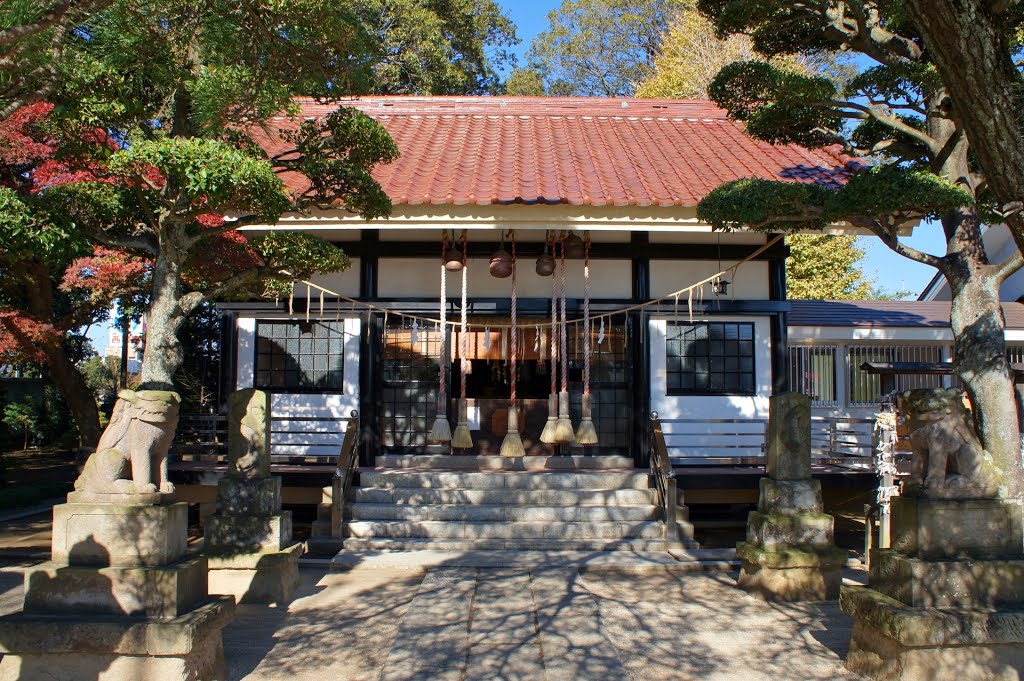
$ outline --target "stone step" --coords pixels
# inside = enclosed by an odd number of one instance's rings
[[[364,568],[403,569],[419,570],[431,568],[512,568],[524,570],[540,570],[556,568],[590,572],[601,571],[613,571],[617,573],[634,573],[733,569],[739,562],[723,560],[721,549],[708,551],[684,549],[672,553],[661,550],[613,550],[605,551],[583,550],[468,550],[448,551],[425,549],[405,551],[370,550],[342,550],[330,560],[330,568],[339,572],[357,567]],[[736,553],[729,549],[734,560]]]
[[[352,520],[399,520],[420,522],[425,521],[480,521],[503,522],[593,522],[653,520],[657,515],[654,505],[614,506],[529,506],[507,505],[443,504],[415,506],[408,505],[356,503],[348,507]]]
[[[360,487],[398,488],[525,489],[648,489],[648,473],[634,470],[553,472],[515,471],[493,472],[381,469],[360,471]]]
[[[431,551],[632,551],[636,552],[661,551],[666,548],[663,539],[644,539],[630,538],[608,539],[551,540],[533,539],[447,539],[425,538],[349,538],[344,541],[344,551],[381,551],[400,552]]]
[[[351,499],[356,503],[409,505],[450,504],[495,504],[542,506],[646,506],[652,503],[654,491],[646,489],[453,489],[353,487]]]
[[[629,538],[648,539],[658,539],[664,537],[664,525],[655,521],[586,522],[463,522],[423,521],[419,522],[355,520],[347,523],[347,536],[357,538],[415,538],[448,539],[540,539],[560,541],[567,540],[613,540]]]
[[[633,468],[635,464],[631,457],[612,455],[578,456],[531,456],[511,458],[493,455],[450,455],[416,454],[414,455],[380,455],[375,458],[375,465],[381,468],[404,469],[448,469],[471,470],[582,470],[627,469]]]

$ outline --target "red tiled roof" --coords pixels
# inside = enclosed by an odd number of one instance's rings
[[[791,309],[787,316],[787,325],[792,326],[847,327],[869,328],[880,327],[915,327],[948,328],[950,324],[950,301],[880,301],[876,300],[846,301],[818,300],[791,300]],[[1007,329],[1024,329],[1024,304],[1013,302],[1003,302],[1002,307]]]
[[[396,97],[375,96],[342,101],[342,105],[357,108],[379,121],[389,132],[403,154],[394,164],[379,166],[373,173],[396,205],[449,204],[556,204],[610,206],[693,206],[712,189],[729,180],[752,177],[839,186],[847,180],[858,163],[834,150],[809,150],[795,145],[775,146],[752,139],[723,111],[707,101],[637,99],[496,97]],[[300,119],[324,116],[336,107],[302,100]],[[271,152],[283,151],[280,139],[256,132],[257,140]],[[294,128],[298,121],[281,118],[271,123],[281,129]],[[284,178],[292,190],[304,189],[299,177]]]

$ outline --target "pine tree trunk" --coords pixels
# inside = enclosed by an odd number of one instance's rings
[[[985,174],[986,180],[999,202],[1024,201],[1024,79],[1014,64],[1006,40],[1005,19],[994,13],[992,0],[907,0],[913,11],[913,21],[923,34],[928,56],[934,60],[945,84],[953,96],[953,115],[963,124],[971,143],[971,149]],[[1007,220],[1019,248],[1024,249],[1024,214],[1018,212]]]
[[[983,445],[1000,467],[1015,479],[1021,466],[1021,448],[1016,406],[1016,395],[1006,353],[1004,320],[999,297],[1000,280],[995,267],[989,264],[982,247],[980,224],[972,206],[943,218],[943,225],[949,238],[944,273],[950,285],[952,297],[950,322],[953,334],[956,371],[973,405],[976,428]]]

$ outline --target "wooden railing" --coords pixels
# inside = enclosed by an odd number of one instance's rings
[[[677,487],[662,428],[657,412],[651,412],[651,436],[650,469],[656,492],[656,502],[664,527],[664,536],[666,548],[680,548],[682,544],[680,537],[677,515]]]
[[[331,536],[337,538],[341,538],[346,504],[358,459],[357,447],[359,436],[359,411],[353,410],[347,426],[345,432],[332,482]]]
[[[765,451],[767,420],[762,418],[679,418],[659,420],[665,429],[663,435],[670,458],[678,464],[763,464]],[[873,461],[874,446],[873,435],[874,419],[839,416],[811,416],[811,439],[812,455],[815,462],[867,466]]]
[[[680,463],[723,464],[762,463],[764,457],[767,420],[755,418],[677,418],[659,420],[667,428],[662,437],[670,458]]]
[[[227,416],[212,414],[180,414],[176,434],[170,450],[170,459],[178,461],[199,461],[211,463],[227,463]]]
[[[873,460],[875,447],[874,434],[875,419],[870,418],[835,416],[811,416],[811,441],[812,455],[816,460],[825,459],[832,463],[870,465]]]

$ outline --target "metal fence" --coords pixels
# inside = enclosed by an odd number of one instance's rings
[[[938,345],[852,345],[847,347],[848,392],[848,406],[877,406],[882,398],[881,379],[879,375],[869,374],[860,367],[866,362],[927,362],[932,363],[944,361],[943,352],[948,346]],[[938,375],[920,375],[908,374],[895,376],[895,389],[899,391],[920,388],[942,387],[945,377]]]
[[[816,345],[814,346],[789,346],[789,378],[791,389],[809,396],[813,407],[834,407],[839,405],[836,376],[836,367],[837,345]]]

